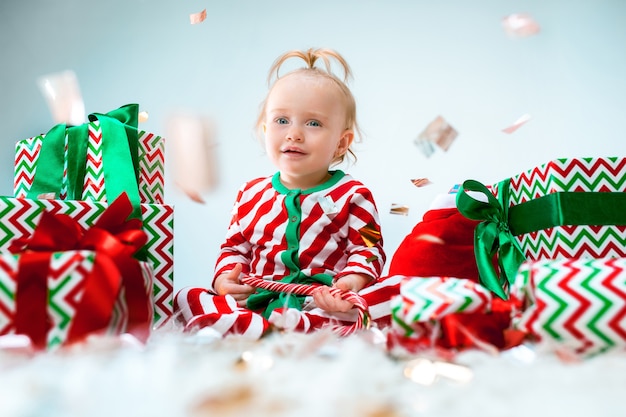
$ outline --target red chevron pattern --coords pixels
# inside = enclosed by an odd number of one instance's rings
[[[549,192],[570,191],[581,192],[588,191],[611,192],[626,192],[626,158],[564,158],[551,161],[543,165],[532,169],[512,178],[510,183],[511,205],[520,204],[532,198],[537,198]]]
[[[600,259],[572,259],[529,261],[522,265],[512,287],[512,293],[516,298],[525,299],[528,307],[514,319],[513,324],[517,329],[527,332],[537,340],[564,345],[581,354],[595,354],[613,348],[626,349],[626,258],[604,258]]]
[[[163,137],[143,131],[138,131],[139,181],[139,189],[141,202],[145,204],[164,204],[164,170],[165,146]],[[83,192],[83,199],[88,199],[106,202],[105,187],[102,166],[102,158],[101,145],[103,138],[98,120],[89,124],[89,143],[84,187]],[[17,142],[15,149],[14,172],[14,197],[25,198],[32,184],[36,169],[37,160],[41,146],[41,142],[46,138],[44,134]],[[67,196],[67,174],[65,171],[63,188],[59,198],[64,200]]]
[[[81,199],[83,200],[106,201],[105,186],[102,158],[102,131],[99,126],[99,122],[91,122],[88,130],[89,140],[87,151],[87,155],[83,193]]]
[[[154,134],[143,131],[139,131],[138,137],[139,143],[139,162],[140,172],[139,183],[140,193],[143,203],[164,204],[164,167],[165,159],[164,138]]]
[[[15,301],[16,287],[16,275],[18,260],[17,256],[7,254],[0,256],[0,285],[0,312],[0,335],[12,333],[14,329]]]
[[[172,314],[174,268],[173,267],[173,224],[174,216],[173,207],[164,205],[141,204],[144,223],[144,229],[149,237],[146,245],[148,259],[154,271],[154,326],[162,325]],[[53,213],[62,213],[70,215],[86,228],[91,227],[107,207],[107,203],[88,201],[39,200],[4,197],[0,197],[0,228],[5,236],[0,235],[0,252],[6,252],[13,239],[31,236],[43,211],[47,210]]]
[[[555,192],[626,192],[626,158],[608,157],[610,158],[567,158],[557,159],[522,173],[510,179],[509,206],[514,206]],[[609,225],[597,226],[582,225],[578,226],[565,225],[520,235],[516,237],[527,258],[531,260],[573,258],[587,257],[591,258],[626,257],[626,226]],[[494,187],[497,196],[498,186]]]
[[[95,253],[91,251],[80,250],[51,253],[47,279],[48,285],[48,313],[51,320],[51,329],[47,336],[47,347],[51,350],[62,345],[66,341],[72,321],[75,316],[84,293],[85,278],[92,269],[95,258]],[[3,254],[0,257],[0,288],[8,290],[11,295],[7,298],[5,292],[0,292],[0,335],[9,334],[14,331],[14,320],[16,307],[14,299],[16,288],[15,277],[17,273],[19,255]],[[119,334],[127,329],[128,310],[124,300],[123,290],[117,298],[114,312],[108,327],[105,332],[111,334]],[[152,272],[149,263],[141,263],[147,293],[151,293]]]

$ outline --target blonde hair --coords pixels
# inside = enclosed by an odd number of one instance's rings
[[[304,74],[329,80],[338,87],[345,99],[346,109],[346,130],[349,129],[353,130],[355,134],[355,141],[362,136],[356,118],[356,102],[352,93],[347,84],[348,80],[352,77],[352,72],[346,60],[338,53],[332,49],[322,48],[311,48],[305,51],[293,50],[285,53],[277,58],[274,62],[269,71],[267,81],[269,88],[268,93],[265,99],[262,103],[256,125],[257,131],[260,134],[264,120],[267,100],[274,86],[278,80],[284,77],[295,74]],[[301,58],[307,66],[290,71],[281,77],[279,72],[283,64],[290,58]],[[355,163],[357,159],[355,154],[350,147],[346,152],[336,157],[333,163],[338,164],[344,161],[347,153]],[[337,61],[343,70],[343,79],[341,79],[332,72],[331,65],[331,59]],[[325,64],[323,69],[315,65],[320,60]]]

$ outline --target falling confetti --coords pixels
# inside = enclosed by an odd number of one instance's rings
[[[191,24],[198,24],[202,22],[206,19],[207,13],[206,14],[206,9],[205,9],[200,12],[191,14],[189,15]]]
[[[149,115],[147,111],[142,111],[138,113],[138,121],[139,123],[143,123],[147,121],[149,119]]]
[[[317,199],[325,214],[328,215],[337,214],[338,212],[338,208],[330,196],[319,196]]]
[[[408,216],[409,207],[405,205],[401,205],[393,203],[392,204],[390,210],[390,214],[394,214]]]
[[[435,149],[433,145],[434,144],[446,152],[458,135],[458,133],[442,116],[437,116],[418,136],[415,141],[415,143],[426,157],[430,157]]]
[[[530,120],[531,116],[527,114],[525,114],[522,116],[511,125],[503,129],[502,128],[502,132],[509,134],[510,134],[516,131],[517,129]]]
[[[365,242],[368,247],[373,247],[378,243],[381,238],[381,232],[375,228],[375,224],[369,223],[368,224],[359,229],[359,233]]]
[[[414,142],[424,156],[428,158],[434,154],[435,150],[435,145],[432,143],[420,137],[418,137]]]
[[[50,74],[38,78],[37,83],[42,93],[46,100],[55,123],[63,123],[71,125],[80,125],[84,123],[86,119],[84,102],[80,90],[76,74],[72,70],[67,70],[62,72]]]
[[[432,182],[427,178],[421,178],[417,179],[411,179],[411,182],[417,187],[423,187],[432,184]]]
[[[421,385],[432,385],[441,377],[462,384],[470,382],[473,378],[473,371],[467,366],[441,361],[434,361],[424,358],[418,358],[410,361],[405,365],[404,372],[405,377],[412,381]]]
[[[179,113],[169,117],[166,127],[166,136],[172,150],[174,179],[175,184],[193,201],[203,204],[202,194],[213,188],[217,183],[216,164],[213,149],[213,134],[210,122],[207,118],[186,113]]]
[[[417,236],[415,239],[418,240],[422,240],[441,245],[445,244],[445,241],[438,237],[430,234],[422,234]]]
[[[378,257],[374,255],[372,256],[371,256],[367,258],[366,257],[366,262],[369,263],[371,263],[379,259],[378,258]]]
[[[539,33],[540,27],[536,21],[529,15],[525,13],[520,13],[516,14],[512,14],[507,16],[502,19],[502,24],[505,31],[510,38],[525,38]]]

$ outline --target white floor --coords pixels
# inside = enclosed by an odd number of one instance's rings
[[[379,334],[371,332],[340,339],[331,334],[276,334],[261,341],[247,341],[234,338],[220,340],[209,334],[184,335],[177,331],[165,330],[153,334],[146,347],[136,344],[132,339],[95,337],[84,345],[38,355],[0,350],[0,417],[143,416],[149,417],[216,416],[298,416],[385,417],[422,416],[539,417],[543,416],[622,417],[626,415],[626,351],[612,352],[581,360],[567,360],[551,351],[543,351],[535,346],[523,346],[495,355],[480,351],[469,351],[456,355],[451,362],[424,355],[393,357],[386,352]]]

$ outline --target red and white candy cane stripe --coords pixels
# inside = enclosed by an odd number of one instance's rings
[[[353,333],[358,330],[368,326],[369,320],[368,306],[366,301],[356,293],[351,291],[343,291],[330,286],[330,291],[332,295],[339,295],[342,299],[353,303],[358,312],[357,320],[353,325],[347,326],[337,326],[334,330],[341,336],[346,336]],[[282,292],[300,295],[310,296],[319,285],[286,283],[247,276],[240,279],[242,283],[255,287],[264,289],[275,292]]]

